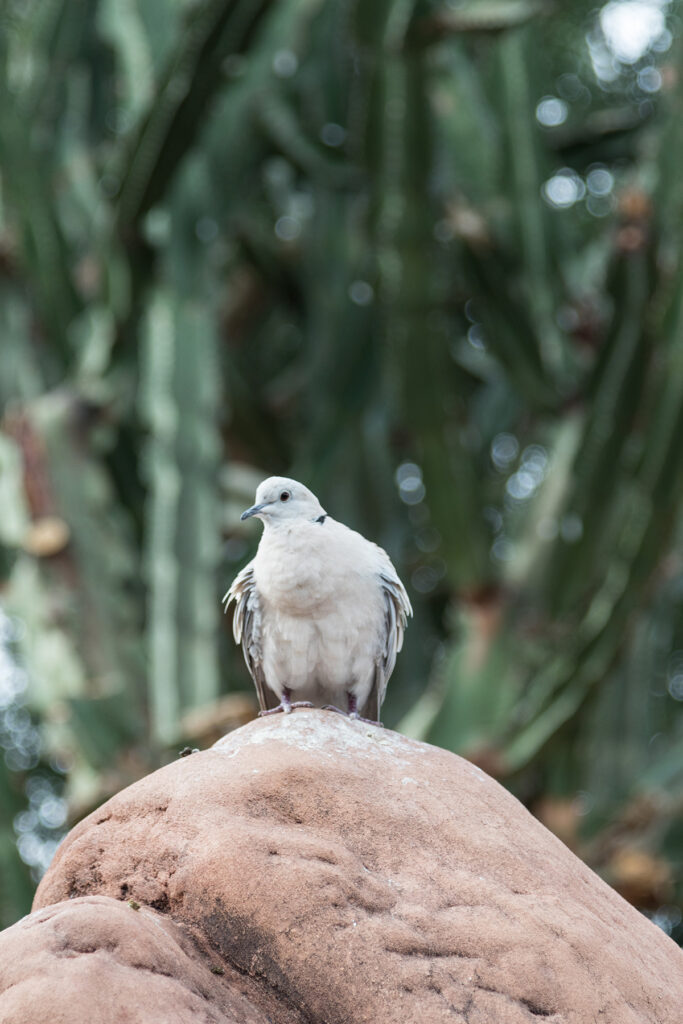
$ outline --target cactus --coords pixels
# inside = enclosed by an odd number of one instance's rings
[[[254,534],[237,521],[256,479],[271,471],[304,477],[334,514],[386,545],[412,591],[416,613],[386,704],[386,722],[479,759],[525,799],[591,793],[584,852],[600,868],[609,830],[641,798],[658,804],[646,841],[668,858],[680,794],[680,554],[683,285],[680,257],[682,86],[674,80],[679,43],[662,34],[637,61],[620,63],[615,81],[598,79],[608,45],[589,0],[552,12],[533,0],[449,4],[420,0],[203,0],[159,5],[143,0],[103,0],[80,7],[54,0],[7,7],[0,32],[0,333],[0,601],[21,622],[16,649],[28,676],[27,707],[40,724],[46,759],[69,766],[65,787],[73,819],[113,789],[169,757],[202,708],[210,720],[227,692],[249,687],[218,610],[220,590],[254,550]],[[0,833],[0,887],[25,875],[6,829]],[[2,769],[0,801],[21,807],[21,784]]]
[[[148,546],[146,553],[149,600],[150,719],[153,738],[163,744],[177,739],[181,709],[212,702],[218,696],[218,672],[216,638],[218,623],[215,580],[219,551],[217,483],[220,444],[217,432],[219,399],[216,351],[211,319],[197,304],[181,303],[162,290],[150,305],[144,352],[144,369],[140,398],[141,416],[150,428],[145,457],[149,490]]]

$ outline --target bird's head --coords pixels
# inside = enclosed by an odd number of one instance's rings
[[[274,525],[299,519],[312,521],[326,514],[315,495],[302,484],[292,479],[281,477],[269,477],[257,487],[255,504],[240,515],[242,520],[255,516],[259,518],[267,525]]]

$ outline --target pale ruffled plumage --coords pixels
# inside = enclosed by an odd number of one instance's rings
[[[409,598],[386,552],[324,513],[316,498],[301,484],[282,478],[271,478],[259,486],[254,514],[263,519],[265,528],[256,557],[238,574],[225,597],[226,608],[234,601],[233,631],[236,643],[241,643],[246,663],[254,681],[262,711],[275,707],[286,689],[295,701],[308,700],[317,705],[328,703],[345,706],[351,693],[362,716],[377,720],[388,682],[401,647],[408,616],[412,614]],[[277,497],[282,494],[289,494],[285,504]]]

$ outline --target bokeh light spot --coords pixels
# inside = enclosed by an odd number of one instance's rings
[[[496,468],[504,472],[516,458],[519,452],[519,444],[516,437],[509,433],[503,432],[496,435],[491,444],[491,458]]]
[[[350,298],[353,303],[359,306],[367,306],[371,304],[374,298],[374,291],[372,287],[367,281],[361,280],[355,280],[349,287],[348,293]]]
[[[282,216],[277,221],[274,228],[276,236],[282,241],[292,241],[299,237],[301,233],[301,225],[298,220],[290,216]]]
[[[346,131],[341,125],[330,122],[324,125],[320,132],[321,141],[327,146],[334,148],[342,146],[346,138]]]
[[[296,55],[293,51],[286,49],[280,49],[274,56],[272,65],[274,73],[281,78],[289,78],[296,74],[298,67],[298,59]]]
[[[568,114],[568,106],[565,101],[554,96],[544,96],[538,104],[536,108],[536,118],[540,124],[546,127],[555,127],[561,125],[566,121]]]

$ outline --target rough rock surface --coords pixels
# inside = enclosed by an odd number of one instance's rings
[[[128,904],[102,896],[90,896],[41,909],[0,934],[0,1021],[4,1024],[124,1024],[269,1024],[269,1011],[275,1009],[273,997],[264,1002],[251,980],[230,969],[185,928],[144,907],[135,912]]]
[[[683,1004],[683,953],[579,861],[500,786],[475,767],[450,753],[317,709],[263,719],[231,733],[209,750],[181,759],[126,789],[78,825],[62,844],[36,895],[36,908],[95,893],[157,910],[134,913],[122,902],[122,913],[145,923],[168,920],[199,935],[233,980],[237,971],[254,1006],[268,1015],[267,1000],[277,1000],[273,1021],[400,1024],[447,1021],[474,1024],[527,1024],[541,1019],[558,1024],[674,1024]],[[186,964],[175,976],[189,993],[196,990],[186,980]],[[35,914],[10,931],[34,926]],[[164,942],[176,943],[176,931],[164,932]],[[93,1019],[80,1014],[68,1018],[74,1024]],[[186,1020],[170,1014],[144,1020]],[[49,914],[68,914],[65,905],[51,908]]]

